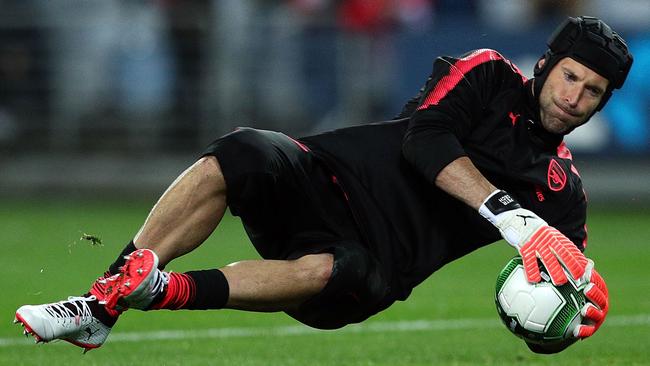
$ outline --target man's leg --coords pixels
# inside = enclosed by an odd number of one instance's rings
[[[128,255],[139,248],[150,249],[157,254],[158,267],[162,268],[172,260],[195,249],[212,233],[223,217],[226,207],[226,184],[217,159],[213,156],[207,156],[200,159],[181,174],[168,188],[154,206],[133,241],[128,244],[109,267],[108,271],[94,283],[87,295],[95,295],[102,304],[105,300],[104,295],[108,287],[112,286],[114,277],[125,263]],[[100,320],[111,326],[118,313],[111,311],[107,315],[101,307],[93,305]]]
[[[213,156],[206,156],[197,161],[174,181],[153,208],[134,240],[135,247],[151,249],[159,258],[158,267],[162,268],[170,261],[198,247],[213,231],[222,218],[226,208],[226,184],[217,159]],[[259,311],[280,311],[292,308],[320,291],[326,284],[332,269],[332,254],[320,254],[306,256],[296,260],[286,261],[251,260],[234,263],[219,270],[225,275],[229,291],[226,307],[237,309]]]
[[[146,284],[156,291],[148,293],[151,298],[146,302],[150,308],[184,309],[214,309],[224,307],[257,311],[274,311],[291,310],[321,290],[328,281],[333,262],[331,254],[319,254],[288,261],[274,261],[258,260],[237,262],[220,270],[196,271],[179,274],[174,273],[155,277],[158,283]],[[157,257],[155,267],[149,269],[149,273],[162,274],[158,267],[163,267],[172,260],[196,248],[212,233],[224,215],[226,204],[226,185],[217,158],[209,156],[199,160],[174,181],[156,204],[132,243],[122,253],[129,254],[130,247],[150,249]],[[98,280],[87,296],[51,304],[21,307],[16,314],[17,320],[40,341],[64,339],[87,349],[101,346],[120,313],[111,310],[107,312],[101,302],[106,299],[105,292],[110,287],[131,285],[126,276],[112,276],[128,261],[120,255],[105,278]],[[91,341],[87,340],[84,331],[88,324],[101,330]],[[59,322],[65,318],[82,318],[81,322]],[[51,327],[58,323],[75,325],[68,327]]]
[[[120,285],[110,297],[118,300],[107,303],[108,308],[121,301],[124,306],[145,310],[168,309],[215,309],[226,308],[264,312],[283,311],[300,322],[319,329],[336,329],[351,323],[357,323],[390,305],[392,301],[386,298],[390,290],[390,284],[380,263],[361,245],[352,241],[341,241],[326,247],[324,253],[303,255],[294,260],[251,260],[238,262],[220,269],[167,274],[168,281],[164,291],[141,291],[142,288],[158,289],[162,286],[142,287],[142,279],[154,270],[163,273],[156,269],[155,253],[146,249],[139,250],[130,256],[123,270]]]
[[[159,266],[163,267],[171,260],[189,252],[199,246],[214,230],[223,216],[226,208],[225,181],[218,162],[214,156],[207,156],[200,159],[181,174],[167,189],[152,209],[144,223],[135,237],[122,251],[104,274],[105,278],[118,273],[120,267],[124,265],[125,261],[124,257],[139,248],[149,248],[156,252],[160,260]]]
[[[333,255],[329,253],[323,253],[304,256],[295,260],[254,260],[237,262],[221,269],[228,281],[230,292],[226,308],[254,311],[285,311],[294,309],[308,299],[319,293],[325,286],[329,280],[332,272],[333,262]]]
[[[157,268],[157,258],[154,252],[148,249],[139,249],[130,255],[116,280],[107,289],[105,295],[107,308],[125,307],[143,310],[172,309],[170,310],[187,309],[191,310],[228,308],[241,310],[266,312],[295,310],[301,304],[321,291],[328,282],[332,273],[334,259],[332,254],[326,253],[306,255],[293,260],[248,260],[234,263],[220,269],[201,270],[182,273],[164,272]]]
[[[356,230],[342,230],[341,238],[333,237],[329,213],[341,215],[342,226],[352,224],[352,218],[340,193],[332,187],[327,173],[319,168],[302,146],[280,133],[243,128],[216,141],[206,150],[206,154],[219,157],[219,162],[212,157],[197,169],[199,183],[203,177],[217,176],[218,185],[212,182],[214,191],[198,189],[206,197],[216,197],[216,206],[220,207],[217,219],[205,219],[215,211],[197,210],[205,214],[184,222],[183,192],[193,192],[192,179],[181,177],[160,200],[136,238],[137,246],[153,249],[141,249],[123,265],[119,282],[108,291],[107,308],[121,303],[125,306],[144,310],[161,309],[209,309],[228,308],[257,311],[286,311],[302,322],[330,328],[341,326],[368,316],[384,297],[388,285],[375,258],[357,242],[335,242],[347,237],[356,238]],[[303,255],[294,260],[266,260],[244,261],[219,269],[181,273],[165,273],[156,268],[162,266],[150,258],[159,253],[163,265],[175,257],[191,250],[210,234],[223,214],[227,187],[229,208],[246,223],[252,239],[258,251],[266,258],[284,258],[291,249]],[[305,243],[298,249],[278,239],[286,229],[287,241],[301,233],[302,218],[306,229],[323,229],[323,242]],[[339,314],[334,314],[338,322],[318,316],[320,312],[333,313],[331,309],[340,306],[341,298],[358,310],[351,317],[341,320]],[[308,198],[322,192],[324,198],[312,201]],[[194,234],[193,223],[206,223]],[[196,240],[183,242],[181,238],[193,236]],[[308,254],[308,247],[321,254]],[[199,197],[196,207],[205,200]],[[328,242],[326,250],[321,246]]]
[[[102,304],[105,299],[104,290],[114,284],[120,267],[126,262],[124,256],[139,247],[147,247],[155,251],[161,259],[158,265],[163,266],[173,259],[192,250],[202,243],[212,232],[223,216],[226,207],[225,182],[216,158],[206,157],[199,160],[185,171],[173,182],[154,207],[133,242],[129,243],[103,277],[96,281],[86,295],[56,303],[32,306],[27,304],[16,311],[16,322],[22,323],[27,333],[32,333],[38,341],[49,341],[55,339],[64,339],[87,349],[101,346],[118,317],[119,312],[105,308]],[[85,336],[84,329],[98,328],[93,337]]]
[[[170,186],[152,209],[144,224],[135,237],[134,242],[136,248],[147,248],[152,250],[158,255],[160,267],[164,267],[168,262],[191,251],[204,242],[217,226],[224,214],[226,207],[226,188],[225,181],[218,162],[214,156],[207,156],[200,159],[179,176]]]

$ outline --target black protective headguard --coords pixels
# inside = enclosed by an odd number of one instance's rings
[[[609,80],[609,85],[596,111],[600,111],[611,96],[612,90],[621,88],[630,70],[633,59],[624,40],[605,23],[598,18],[587,16],[570,17],[566,20],[553,32],[548,41],[548,49],[544,55],[545,63],[541,68],[536,64],[534,71],[535,81],[535,95],[539,97],[543,84],[556,63],[565,57],[569,57],[588,67],[602,76]]]

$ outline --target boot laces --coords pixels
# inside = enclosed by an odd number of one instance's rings
[[[157,270],[157,274],[152,287],[151,290],[151,294],[155,296],[163,292],[169,282],[169,273],[164,271]]]
[[[59,323],[64,325],[68,323],[76,325],[82,324],[90,321],[94,317],[87,302],[96,300],[95,295],[88,297],[80,297],[70,296],[67,301],[62,301],[50,304],[45,307],[45,311],[49,314]]]

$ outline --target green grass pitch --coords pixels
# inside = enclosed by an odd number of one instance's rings
[[[2,281],[0,300],[0,365],[392,365],[544,365],[548,364],[617,365],[650,364],[650,286],[648,267],[650,260],[650,213],[642,211],[591,209],[589,219],[589,246],[587,251],[610,287],[611,312],[603,328],[591,339],[578,343],[560,355],[542,356],[533,354],[500,324],[493,302],[496,274],[515,252],[503,242],[482,249],[445,267],[416,289],[408,301],[399,303],[358,327],[347,327],[340,331],[311,331],[283,314],[261,314],[230,311],[128,312],[123,315],[104,346],[83,356],[80,349],[64,342],[37,345],[21,336],[21,327],[12,324],[15,309],[21,305],[56,301],[68,296],[81,294],[107,266],[139,228],[149,209],[149,204],[118,202],[3,202],[0,208],[0,277]],[[198,250],[170,264],[167,269],[177,271],[217,267],[239,259],[257,258],[236,219],[228,216],[215,234]],[[79,239],[85,234],[101,238],[102,246]]]

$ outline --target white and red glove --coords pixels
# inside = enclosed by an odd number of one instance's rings
[[[516,248],[521,256],[528,281],[534,283],[542,281],[537,259],[539,258],[545,266],[552,281],[555,285],[561,285],[567,282],[565,270],[576,280],[582,278],[585,273],[588,261],[582,253],[567,237],[551,226],[533,212],[522,208],[517,201],[504,191],[496,190],[482,203],[479,209],[479,213],[498,228],[504,239],[511,245]]]
[[[573,344],[580,339],[584,339],[593,335],[600,327],[603,323],[607,315],[609,309],[608,290],[606,285],[603,279],[600,275],[593,267],[593,262],[587,258],[586,271],[582,278],[575,283],[580,284],[588,282],[583,291],[588,301],[581,309],[581,313],[583,317],[582,323],[576,326],[573,330],[573,338],[568,338],[556,343],[539,344],[526,342],[528,346],[534,353],[547,354],[552,354],[560,352]]]
[[[593,267],[593,261],[587,260],[586,266],[587,268],[583,278],[588,282],[583,291],[588,301],[581,310],[585,323],[578,325],[573,331],[574,337],[582,339],[589,337],[597,331],[603,323],[607,315],[609,308],[608,289],[606,284],[602,277]]]

